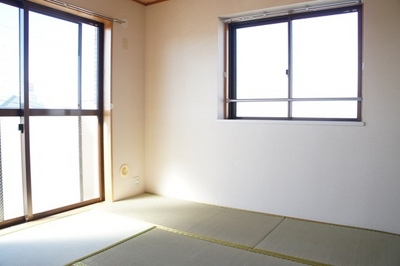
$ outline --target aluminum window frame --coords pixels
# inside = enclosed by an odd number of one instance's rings
[[[251,19],[237,22],[230,20],[226,20],[226,54],[226,78],[225,119],[236,120],[263,120],[306,121],[341,121],[358,122],[362,121],[362,76],[363,64],[362,59],[363,5],[360,3],[354,5],[336,8],[319,10],[320,11],[308,11],[300,13],[290,13],[274,17],[257,19]],[[358,45],[357,64],[358,68],[357,83],[357,97],[307,98],[293,98],[292,95],[292,52],[292,22],[299,19],[320,17],[341,14],[351,12],[356,12],[358,16],[357,25],[358,30],[357,35]],[[288,56],[289,60],[288,65],[288,98],[270,98],[238,99],[237,97],[236,86],[237,82],[236,75],[237,68],[236,45],[236,30],[240,29],[272,24],[281,23],[286,22],[288,26]],[[325,101],[357,101],[357,110],[356,118],[344,118],[292,117],[292,103],[297,101],[316,101],[320,102]],[[243,117],[237,116],[237,102],[288,102],[288,111],[286,117]]]
[[[98,156],[99,162],[98,168],[99,172],[98,181],[99,179],[99,196],[92,199],[80,201],[71,205],[65,206],[35,214],[32,213],[32,202],[28,202],[24,197],[25,213],[24,217],[18,217],[3,221],[0,220],[0,229],[12,225],[21,223],[55,214],[102,201],[104,201],[105,197],[104,164],[104,134],[103,130],[104,118],[104,67],[105,63],[104,56],[105,47],[104,43],[105,37],[105,27],[104,23],[52,8],[28,1],[20,0],[0,0],[0,3],[12,6],[19,9],[20,29],[20,57],[19,61],[20,65],[20,108],[0,109],[0,117],[20,117],[21,124],[19,130],[25,133],[21,136],[21,140],[24,152],[22,169],[24,186],[24,196],[31,195],[30,160],[30,153],[29,124],[29,117],[42,116],[46,117],[63,116],[70,116],[79,118],[86,117],[97,117],[98,121],[98,126],[97,130],[99,140],[98,144],[99,152]],[[29,106],[29,12],[34,12],[59,19],[75,23],[79,25],[79,53],[81,53],[82,33],[82,24],[88,24],[98,28],[98,32],[97,45],[98,49],[97,68],[97,91],[96,108],[89,108],[83,109],[81,103],[82,86],[78,85],[78,106],[74,108],[57,109],[53,108],[35,108]],[[79,82],[81,85],[82,80],[81,73],[81,55],[78,63],[79,73]]]

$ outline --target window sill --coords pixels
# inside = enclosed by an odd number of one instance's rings
[[[273,120],[260,120],[232,119],[219,119],[216,121],[220,123],[235,124],[265,124],[286,125],[307,125],[328,126],[365,126],[365,122],[357,122],[349,121],[351,122],[343,121],[305,121]]]

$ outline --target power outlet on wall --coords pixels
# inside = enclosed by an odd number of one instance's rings
[[[133,179],[132,183],[133,187],[135,187],[139,186],[140,182],[139,183],[140,179],[139,181],[139,176],[135,176],[131,179]]]

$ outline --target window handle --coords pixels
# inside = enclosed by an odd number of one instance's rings
[[[18,130],[22,132],[20,133],[24,133],[24,125],[23,124],[19,124],[18,126]]]

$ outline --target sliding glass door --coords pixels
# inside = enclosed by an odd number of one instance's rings
[[[103,119],[102,100],[102,44],[103,28],[101,24],[30,3],[21,4],[0,0],[0,34],[1,38],[0,61],[0,224],[20,219],[27,220],[98,201],[103,199],[102,164],[102,123]]]
[[[22,156],[21,133],[17,130],[20,123],[20,117],[22,113],[20,109],[20,36],[19,9],[16,7],[0,3],[0,222],[9,221],[24,216],[24,206]]]

